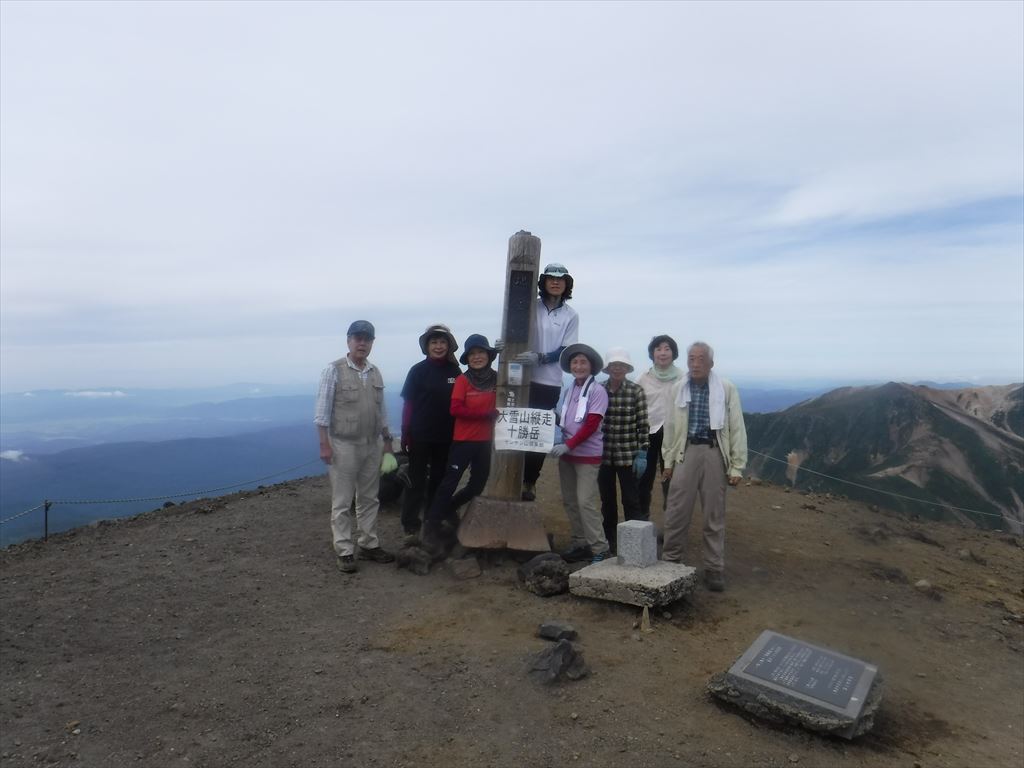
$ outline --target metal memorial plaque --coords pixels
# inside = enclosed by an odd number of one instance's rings
[[[877,667],[859,660],[770,631],[764,631],[728,672],[734,675],[853,718],[858,717],[877,672]]]
[[[505,333],[505,340],[506,344],[517,343],[528,343],[530,320],[534,305],[534,298],[536,291],[536,279],[533,272],[521,270],[511,270],[508,279],[508,297]]]

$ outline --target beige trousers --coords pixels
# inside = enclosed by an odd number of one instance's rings
[[[704,520],[702,556],[705,570],[724,571],[725,517],[725,497],[727,484],[724,461],[718,446],[687,445],[682,462],[675,465],[669,488],[665,518],[663,551],[662,556],[664,560],[683,562],[686,539],[696,502],[699,497]]]
[[[570,524],[573,548],[588,545],[594,554],[606,552],[609,548],[603,529],[603,519],[597,503],[598,495],[597,479],[600,468],[597,464],[580,464],[559,460],[559,471],[563,504]]]
[[[354,555],[352,504],[355,499],[355,521],[359,531],[359,548],[370,549],[379,546],[376,528],[379,505],[378,499],[382,450],[382,442],[379,438],[368,442],[341,441],[332,435],[330,439],[333,455],[329,470],[332,492],[331,524],[335,551],[339,555]]]

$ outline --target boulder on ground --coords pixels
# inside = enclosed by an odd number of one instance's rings
[[[546,684],[551,684],[563,679],[578,680],[587,675],[589,670],[584,661],[581,649],[565,638],[555,644],[547,647],[534,658],[528,671],[530,675]]]
[[[516,569],[519,577],[528,591],[543,597],[566,593],[569,588],[569,574],[568,567],[564,560],[556,553],[544,553],[533,558]]]
[[[558,641],[563,639],[570,640],[575,640],[578,634],[575,628],[570,624],[566,622],[558,620],[547,620],[540,625],[538,629],[538,634],[541,638]]]
[[[423,548],[416,546],[408,546],[400,549],[396,554],[396,563],[398,568],[406,568],[419,575],[429,575],[430,567],[433,561],[432,555]]]
[[[482,572],[478,561],[475,556],[470,555],[462,558],[448,559],[448,566],[449,570],[454,577],[458,579],[463,580],[479,577]]]

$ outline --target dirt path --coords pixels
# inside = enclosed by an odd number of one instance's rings
[[[460,582],[440,567],[426,577],[368,562],[351,578],[337,572],[329,545],[327,481],[313,477],[246,494],[198,502],[0,552],[0,762],[6,766],[473,766],[1021,766],[1024,759],[1024,552],[1014,539],[887,517],[850,502],[807,497],[764,486],[743,486],[730,492],[726,593],[699,592],[656,616],[653,634],[636,632],[637,609],[570,597],[538,598],[519,587],[512,560],[485,562],[482,577]],[[853,743],[768,727],[718,707],[703,691],[709,676],[726,668],[767,627],[879,664],[888,686],[875,731]],[[544,688],[523,674],[526,661],[545,644],[534,636],[538,623],[552,617],[575,623],[592,675],[578,682]],[[562,544],[567,530],[551,470],[539,488],[550,529]],[[400,531],[397,510],[380,518],[385,544],[395,545]],[[912,586],[923,577],[937,588],[931,598]]]

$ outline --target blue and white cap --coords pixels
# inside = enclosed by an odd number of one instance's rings
[[[567,269],[563,264],[557,263],[549,263],[544,269],[541,276],[547,276],[557,278],[566,278],[569,274]]]

